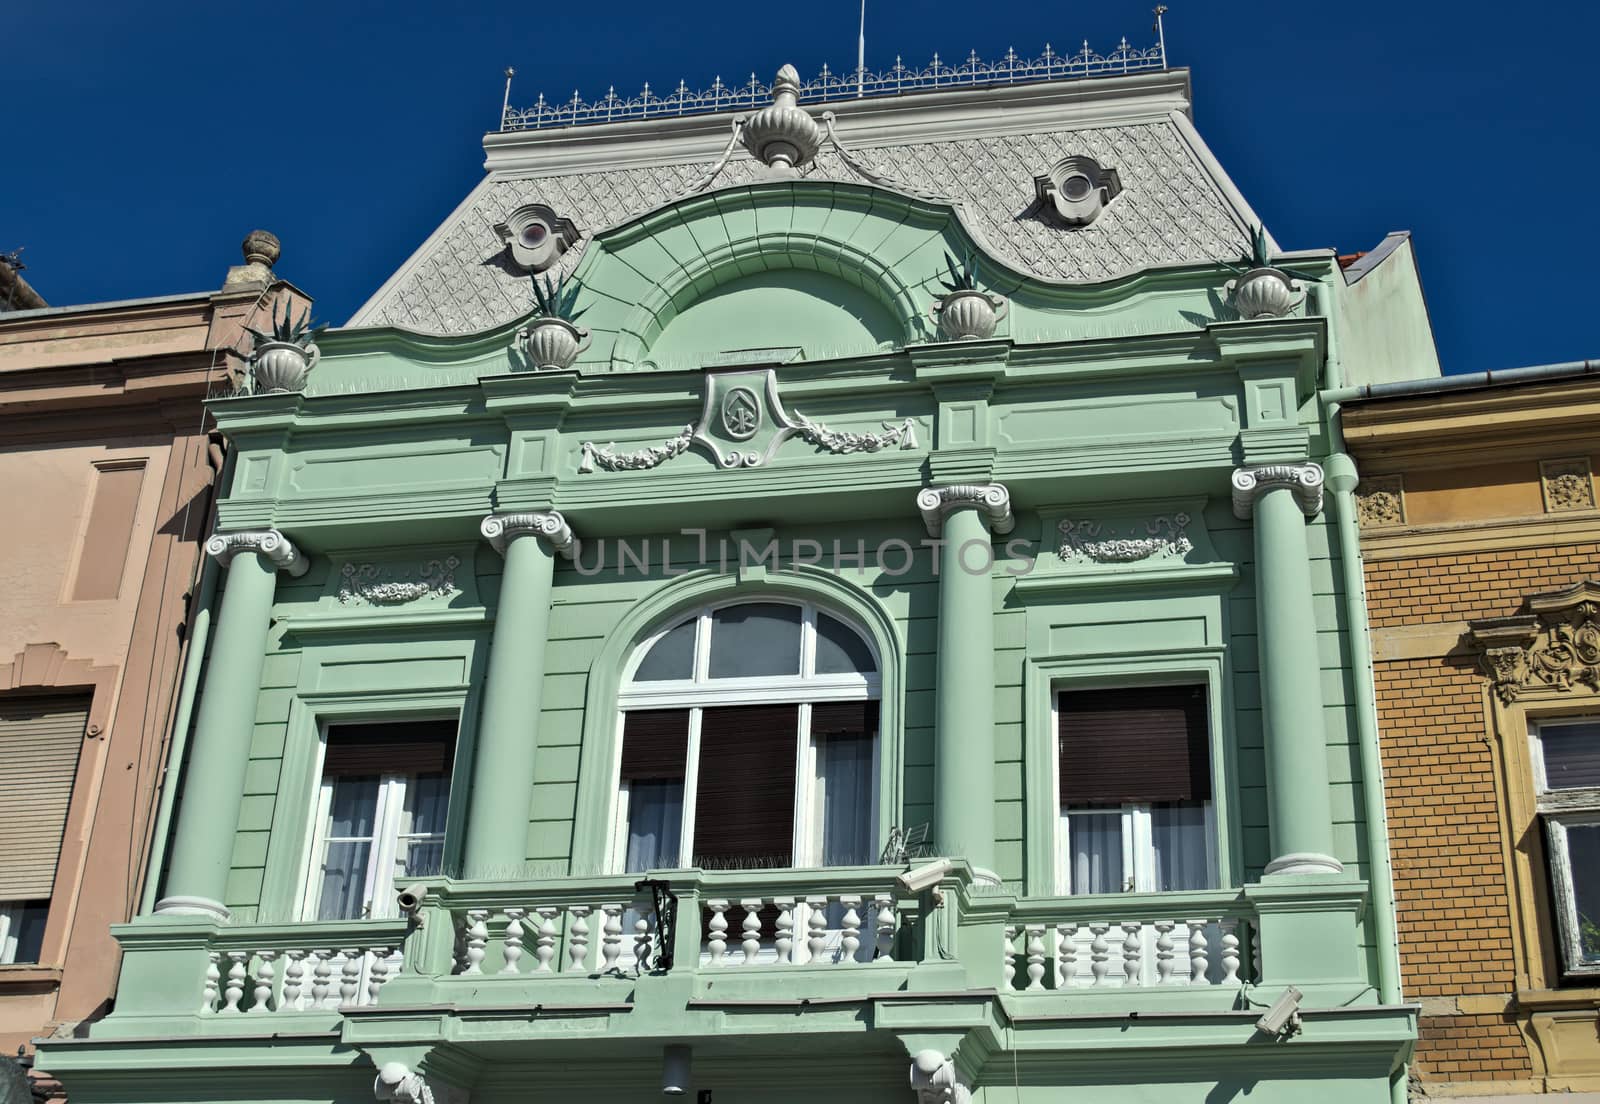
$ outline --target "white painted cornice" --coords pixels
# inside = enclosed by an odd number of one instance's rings
[[[519,537],[534,536],[544,541],[552,551],[568,559],[575,558],[577,543],[573,532],[562,513],[553,510],[544,512],[514,513],[490,515],[483,520],[480,527],[481,533],[500,554],[505,554],[510,543]]]
[[[226,567],[239,553],[256,552],[279,570],[283,570],[295,577],[303,576],[309,568],[309,559],[278,529],[266,529],[213,534],[206,543],[206,552]]]
[[[1315,516],[1322,508],[1324,473],[1320,465],[1312,462],[1297,464],[1268,465],[1234,470],[1231,479],[1233,512],[1239,520],[1250,520],[1253,515],[1255,501],[1263,492],[1280,487],[1287,487],[1293,491],[1298,504],[1307,517]]]
[[[930,536],[936,539],[940,536],[945,517],[955,510],[963,508],[976,508],[986,515],[992,532],[1002,535],[1011,532],[1016,523],[1011,510],[1009,490],[1001,484],[955,484],[941,487],[925,488],[917,494],[917,506]]]

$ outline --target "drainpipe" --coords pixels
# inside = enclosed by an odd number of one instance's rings
[[[191,726],[192,714],[208,639],[221,565],[201,548],[202,567],[194,607],[196,611],[187,644],[182,684],[174,718],[169,752],[158,788],[160,796],[157,816],[150,839],[150,851],[144,888],[138,911],[140,916],[152,914],[169,841],[171,820]],[[216,481],[208,531],[215,528],[215,504],[230,485],[235,459],[234,450],[228,450]]]

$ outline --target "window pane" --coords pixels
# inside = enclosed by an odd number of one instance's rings
[[[1070,893],[1075,894],[1123,892],[1126,884],[1123,863],[1122,817],[1120,813],[1068,813]]]
[[[635,781],[629,784],[626,872],[639,872],[655,869],[671,869],[680,866],[680,852],[684,783],[680,780]]]
[[[444,834],[449,792],[449,775],[430,773],[407,779],[404,814],[398,831],[402,835],[440,835]]]
[[[1561,789],[1587,787],[1600,787],[1600,723],[1542,725],[1539,730],[1540,741],[1542,745],[1547,785],[1549,789]]]
[[[665,633],[643,658],[633,678],[635,682],[678,680],[687,680],[693,676],[693,656],[698,618],[692,618]]]
[[[1579,946],[1583,964],[1600,963],[1600,824],[1569,825],[1566,830],[1569,862],[1579,928]]]
[[[403,868],[398,872],[401,877],[429,877],[441,873],[444,841],[442,836],[435,838],[410,840],[404,847],[402,856]]]
[[[768,603],[752,603],[718,610],[713,613],[709,673],[712,678],[754,677],[799,674],[801,610],[796,606]]]
[[[48,900],[0,902],[0,964],[29,964],[39,962],[48,910]]]
[[[1199,802],[1153,806],[1150,813],[1152,842],[1155,854],[1156,891],[1194,890],[1212,888],[1211,845],[1207,828],[1207,807]]]
[[[712,869],[788,867],[792,864],[798,725],[798,705],[771,705],[709,708],[702,712],[693,855],[697,864]]]
[[[817,674],[869,673],[877,670],[870,649],[858,634],[838,620],[819,612],[816,625],[817,633],[815,669]]]
[[[377,776],[346,775],[332,778],[332,796],[330,806],[330,820],[327,836],[331,838],[370,838],[373,834],[380,780]]]
[[[337,842],[328,844],[326,857],[321,870],[321,886],[317,919],[322,920],[355,919],[363,915],[365,903],[365,882],[371,850],[370,844],[361,842]]]
[[[823,736],[816,739],[818,780],[821,793],[822,861],[824,866],[866,865],[874,860],[872,844],[872,771],[873,739],[862,736]]]

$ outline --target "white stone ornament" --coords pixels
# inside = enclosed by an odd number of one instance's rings
[[[823,141],[822,130],[806,111],[798,107],[798,97],[801,90],[798,73],[793,66],[785,64],[778,72],[772,88],[772,104],[745,120],[741,136],[743,145],[775,175],[791,175],[812,161]]]
[[[959,485],[925,488],[917,494],[917,506],[930,536],[937,539],[942,531],[944,518],[952,511],[966,507],[973,507],[985,512],[993,533],[1001,535],[1011,532],[1015,524],[1011,509],[1008,489],[1001,484]]]
[[[560,512],[552,510],[543,512],[499,514],[487,516],[480,525],[480,532],[496,551],[504,555],[512,541],[522,536],[534,536],[544,541],[553,551],[567,559],[575,558],[577,542],[572,530]]]
[[[1322,508],[1324,473],[1320,465],[1312,462],[1297,464],[1282,464],[1236,469],[1231,478],[1233,512],[1239,520],[1248,520],[1252,517],[1256,500],[1265,491],[1278,487],[1287,487],[1291,489],[1301,510],[1308,517],[1315,516]]]
[[[520,350],[536,371],[558,371],[570,369],[578,356],[590,346],[590,330],[560,318],[542,316],[516,331],[513,347]]]
[[[961,1081],[955,1069],[954,1062],[938,1050],[926,1049],[917,1053],[912,1059],[909,1078],[911,1088],[917,1095],[919,1104],[969,1104],[971,1099],[970,1088]]]
[[[1249,269],[1236,280],[1228,282],[1225,287],[1235,308],[1243,320],[1287,317],[1304,297],[1305,290],[1302,284],[1287,273],[1271,266]]]
[[[276,568],[296,577],[303,576],[309,568],[309,559],[280,531],[275,529],[214,533],[206,542],[206,551],[225,567],[239,554],[249,552],[258,553]]]
[[[1065,561],[1086,559],[1098,563],[1130,563],[1155,558],[1170,560],[1184,557],[1194,548],[1185,530],[1192,520],[1188,514],[1180,512],[1170,517],[1158,517],[1144,524],[1145,536],[1118,536],[1113,532],[1106,532],[1104,524],[1093,520],[1062,520],[1057,527],[1062,539],[1058,549],[1060,557]]]
[[[376,1100],[398,1104],[434,1104],[434,1096],[430,1087],[424,1078],[411,1072],[405,1064],[398,1062],[389,1062],[382,1065],[374,1081],[373,1089]]]
[[[945,294],[931,309],[931,314],[945,337],[955,341],[982,340],[993,336],[999,322],[1008,312],[1008,303],[1004,298],[974,289],[962,289]]]

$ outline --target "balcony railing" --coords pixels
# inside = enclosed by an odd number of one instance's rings
[[[299,926],[244,926],[224,928],[205,955],[207,962],[196,1006],[200,1013],[221,1015],[331,1011],[376,1003],[385,984],[404,967],[401,951],[408,929],[404,922],[353,921]]]

